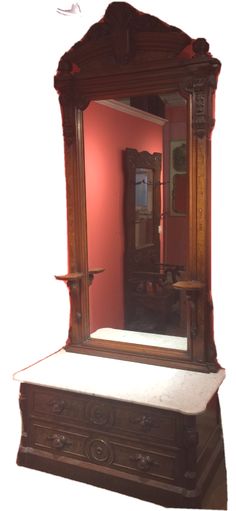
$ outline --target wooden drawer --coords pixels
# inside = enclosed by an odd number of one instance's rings
[[[29,397],[31,404],[31,413],[41,416],[55,417],[57,421],[61,419],[71,422],[80,420],[82,422],[84,414],[84,400],[80,394],[73,393],[59,390],[49,389],[44,388],[44,390],[39,389],[34,387]]]
[[[99,432],[91,434],[87,431],[76,430],[76,428],[61,428],[41,422],[34,422],[31,424],[30,441],[30,446],[38,450],[45,450],[53,454],[55,458],[62,456],[66,456],[69,458],[76,458],[93,465],[110,467],[117,470],[139,475],[145,478],[157,478],[168,482],[176,480],[178,451],[159,449],[151,449],[131,441],[127,444],[119,438],[112,435],[105,435]]]
[[[177,434],[177,418],[167,412],[160,410],[156,410],[153,408],[134,405],[126,405],[117,409],[117,426],[122,430],[131,431],[133,436],[143,436],[146,440],[161,441],[165,441],[168,443],[175,443]]]
[[[29,397],[31,405],[32,415],[45,419],[54,420],[58,423],[75,424],[81,428],[92,429],[111,432],[117,435],[128,436],[133,438],[142,437],[151,442],[158,441],[173,445],[178,444],[179,414],[144,406],[97,397],[89,396],[88,395],[53,389],[40,389],[40,387],[34,387]]]
[[[71,457],[72,456],[83,456],[84,447],[84,443],[87,437],[88,436],[80,431],[72,430],[68,431],[68,430],[62,427],[54,427],[53,425],[37,422],[39,423],[32,423],[29,438],[30,446],[37,449],[41,449],[53,452],[55,456],[56,455],[67,454]]]
[[[176,452],[171,452],[165,453],[162,451],[152,450],[146,447],[142,448],[134,442],[131,442],[127,445],[117,438],[112,437],[108,438],[101,435],[99,436],[90,436],[86,442],[85,447],[86,455],[90,462],[103,465],[111,465],[113,468],[146,477],[167,479],[172,481],[175,480],[176,472]]]

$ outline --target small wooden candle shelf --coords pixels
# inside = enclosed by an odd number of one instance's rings
[[[199,291],[203,289],[206,286],[202,282],[194,280],[189,280],[191,281],[179,281],[173,284],[173,287],[176,289],[183,290],[187,292],[195,291]]]

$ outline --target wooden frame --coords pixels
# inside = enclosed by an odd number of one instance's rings
[[[67,196],[68,246],[68,274],[59,278],[68,284],[71,306],[69,335],[66,347],[68,351],[118,358],[201,371],[217,371],[219,366],[216,359],[216,352],[213,337],[213,317],[211,295],[211,200],[211,131],[214,125],[214,96],[221,63],[210,55],[208,42],[202,38],[194,40],[180,30],[170,26],[156,18],[139,12],[124,2],[115,2],[109,5],[102,21],[92,26],[82,40],[77,43],[61,58],[55,80],[55,87],[59,94],[63,126]],[[87,245],[84,154],[83,143],[83,111],[92,100],[156,94],[178,92],[186,99],[188,115],[188,131],[187,135],[189,183],[189,225],[188,282],[182,285],[188,299],[188,352],[125,343],[113,342],[90,338],[88,287],[93,271],[88,268]]]
[[[186,209],[184,208],[180,212],[176,207],[176,187],[175,178],[184,177],[184,184],[186,181],[186,189],[187,187],[187,178],[188,176],[186,166],[187,168],[187,162],[183,154],[183,169],[185,168],[185,170],[179,170],[175,170],[173,162],[174,156],[175,151],[182,148],[185,153],[186,149],[186,140],[171,140],[170,143],[170,187],[169,191],[170,211],[171,216],[187,216],[187,204]],[[181,197],[181,203],[183,203],[183,197]],[[187,203],[187,196],[186,201]],[[187,189],[186,192],[187,195]]]

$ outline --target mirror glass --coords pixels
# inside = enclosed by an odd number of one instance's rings
[[[153,174],[152,170],[148,169],[136,168],[135,171],[135,247],[138,249],[152,244],[153,240]]]
[[[188,260],[188,195],[187,130],[187,111],[185,99],[177,92],[142,98],[111,99],[102,101],[92,101],[83,113],[87,212],[88,262],[90,271],[98,267],[105,271],[96,275],[90,288],[90,327],[91,337],[163,347],[187,351],[187,306],[184,292],[173,288],[173,282],[186,279]],[[125,156],[127,149],[151,155],[160,154],[160,169],[158,178],[154,176],[153,169],[138,164],[130,178]],[[125,212],[128,202],[131,208],[128,222]]]

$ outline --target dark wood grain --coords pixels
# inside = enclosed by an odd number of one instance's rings
[[[172,365],[174,361],[185,368],[207,371],[216,371],[218,366],[213,336],[213,316],[211,296],[211,223],[210,218],[211,200],[211,145],[210,138],[214,123],[214,96],[221,63],[210,55],[208,42],[202,38],[194,40],[179,29],[171,26],[152,16],[141,13],[124,2],[115,2],[109,5],[103,19],[91,27],[82,40],[78,42],[61,57],[55,79],[55,87],[58,92],[61,107],[65,149],[65,161],[67,196],[68,246],[69,273],[78,272],[83,275],[78,285],[74,286],[71,294],[71,308],[69,334],[67,345],[68,351],[93,353],[143,361],[158,364]],[[82,110],[86,108],[91,100],[132,96],[132,98],[149,97],[176,91],[185,98],[187,106],[187,141],[189,185],[188,213],[189,219],[189,241],[187,271],[189,280],[196,280],[204,283],[204,291],[199,294],[195,305],[194,326],[191,325],[192,315],[188,313],[188,346],[187,355],[176,350],[164,353],[158,348],[150,356],[134,344],[131,348],[123,343],[107,343],[101,340],[98,344],[90,338],[88,286],[87,231],[85,189],[85,171],[83,141],[83,117]],[[190,334],[194,330],[194,343]]]
[[[19,465],[82,481],[169,507],[199,508],[206,488],[214,473],[219,461],[223,456],[223,450],[217,400],[213,400],[206,411],[198,416],[184,415],[180,413],[121,401],[97,397],[65,390],[27,384],[22,384],[20,401],[22,414],[22,437],[17,459]]]

